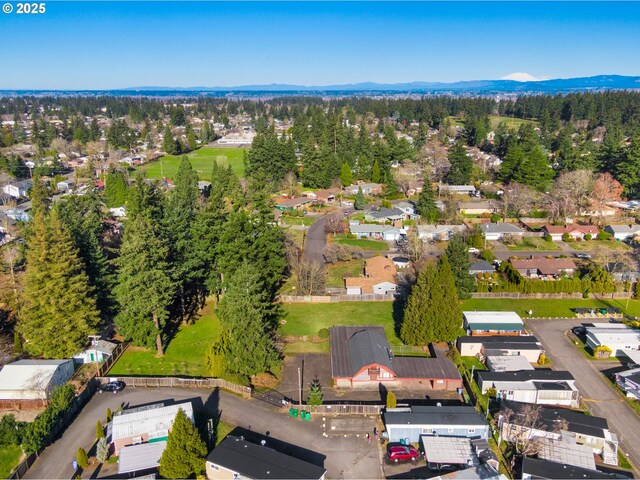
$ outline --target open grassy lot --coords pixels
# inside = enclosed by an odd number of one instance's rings
[[[547,241],[540,237],[524,237],[522,242],[518,243],[514,245],[507,245],[507,249],[515,251],[526,251],[537,250],[546,251],[559,250],[560,247],[552,241]]]
[[[169,376],[182,375],[198,377],[207,376],[205,365],[205,353],[212,344],[217,340],[220,333],[220,323],[213,313],[213,308],[210,302],[202,312],[202,316],[192,325],[183,326],[167,347],[163,357],[158,358],[155,351],[141,348],[129,347],[108,373],[111,375],[152,376]]]
[[[317,217],[306,216],[302,217],[297,217],[283,216],[280,221],[285,225],[289,226],[294,225],[299,226],[303,225],[308,227],[316,221]]]
[[[596,308],[614,307],[619,308],[632,316],[640,316],[640,300],[631,300],[629,303],[629,308],[625,310],[626,300],[608,299],[604,300],[588,299],[543,299],[470,299],[463,302],[462,306],[463,310],[474,310],[485,311],[489,310],[502,311],[514,311],[524,318],[528,317],[527,310],[533,310],[533,317],[575,317],[574,312],[570,309],[577,308]]]
[[[599,250],[616,251],[630,251],[631,247],[623,242],[604,240],[589,240],[591,241],[571,242],[570,241],[569,246],[575,250],[582,251],[595,251]]]
[[[220,165],[225,165],[230,164],[235,174],[240,177],[244,176],[243,152],[249,150],[240,148],[225,148],[203,147],[187,154],[194,169],[198,173],[200,180],[211,180],[213,164],[216,159]],[[168,155],[139,167],[140,170],[145,171],[149,178],[175,178],[181,160],[181,156]]]
[[[495,130],[500,123],[504,122],[511,129],[516,129],[520,127],[524,123],[528,123],[532,124],[537,125],[538,122],[530,120],[508,117],[494,115],[490,115],[489,117],[491,129]]]
[[[2,445],[0,448],[0,478],[8,478],[13,469],[17,467],[23,452],[21,446],[11,445]]]
[[[329,265],[327,269],[326,287],[333,287],[337,288],[344,287],[343,277],[346,275],[351,276],[357,276],[361,274],[363,270],[364,261],[360,259],[345,262],[341,262]]]
[[[350,238],[344,234],[339,234],[335,236],[334,241],[341,244],[349,245],[361,248],[364,250],[375,251],[385,251],[389,249],[388,245],[385,241],[379,240],[375,240],[355,238]]]
[[[314,304],[306,303],[286,304],[282,306],[286,314],[285,321],[279,328],[279,333],[287,340],[286,353],[329,352],[329,338],[321,338],[317,335],[320,329],[327,328],[338,325],[380,325],[384,327],[387,338],[392,345],[401,345],[402,343],[395,334],[392,302],[342,302],[338,303]]]

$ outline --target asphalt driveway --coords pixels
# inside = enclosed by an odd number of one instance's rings
[[[593,414],[607,419],[610,428],[617,436],[624,451],[629,454],[631,460],[636,466],[640,466],[640,419],[631,408],[616,392],[597,366],[599,362],[587,360],[564,334],[573,327],[580,324],[580,319],[564,320],[526,319],[526,325],[542,343],[552,361],[553,369],[569,371],[574,377],[583,399]],[[612,366],[610,361],[606,366]]]
[[[153,403],[163,400],[177,400],[193,399],[197,412],[213,417],[221,411],[221,418],[227,422],[254,432],[279,440],[324,456],[324,466],[327,470],[327,478],[348,478],[359,479],[382,478],[381,463],[375,443],[367,444],[366,440],[336,437],[323,437],[322,417],[317,416],[308,422],[290,418],[264,402],[253,399],[245,400],[225,392],[194,389],[162,388],[128,388],[117,394],[96,394],[84,408],[75,421],[54,444],[47,448],[27,473],[25,478],[36,479],[69,479],[73,472],[71,464],[79,447],[88,449],[95,439],[95,426],[98,419],[104,422],[107,407],[115,411],[122,403],[131,406]]]

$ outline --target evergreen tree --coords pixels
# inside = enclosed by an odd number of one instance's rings
[[[343,187],[347,187],[351,185],[353,182],[353,178],[351,169],[348,163],[344,162],[341,168],[341,170],[340,179]]]
[[[435,277],[434,302],[437,298],[437,303],[438,313],[437,322],[434,322],[434,337],[439,341],[452,342],[457,338],[462,319],[462,311],[457,293],[455,281],[447,255],[442,255],[439,261]]]
[[[85,469],[87,467],[88,463],[88,457],[87,453],[83,448],[79,448],[77,452],[76,458],[78,465],[81,469]]]
[[[172,279],[172,267],[169,261],[169,250],[164,234],[153,220],[142,213],[127,220],[118,262],[119,271],[118,284],[115,289],[116,298],[120,306],[120,311],[116,318],[116,323],[119,332],[124,338],[132,340],[136,344],[151,348],[155,343],[158,355],[163,355],[163,344],[162,339],[169,317],[169,307],[172,301],[175,289]]]
[[[223,353],[227,370],[233,373],[247,377],[266,371],[271,371],[279,361],[280,357],[275,344],[274,332],[277,327],[278,311],[272,303],[272,296],[266,289],[263,281],[255,266],[245,262],[232,276],[227,289],[218,309],[218,313],[222,326],[221,340],[218,349]]]
[[[451,185],[463,185],[467,184],[471,181],[472,163],[471,158],[467,156],[467,153],[463,143],[459,141],[448,151],[448,159],[450,164],[450,168],[445,177],[446,182]]]
[[[94,333],[100,321],[99,314],[87,274],[71,236],[55,209],[47,218],[41,210],[35,213],[28,241],[26,258],[27,264],[23,302],[17,329],[25,341],[25,348],[31,355],[38,355],[48,358],[68,358],[80,351],[87,341],[87,336]]]
[[[434,192],[431,187],[430,182],[426,182],[418,198],[416,206],[416,210],[423,220],[429,223],[435,223],[438,219],[440,215],[440,211],[435,202]]]
[[[195,149],[197,145],[195,132],[192,130],[190,130],[187,136],[187,143],[190,151],[196,150]]]
[[[18,331],[14,331],[14,353],[20,356],[23,352],[23,346],[22,341],[20,335]]]
[[[105,437],[104,430],[104,429],[100,421],[98,419],[96,426],[96,439],[100,439]]]
[[[359,187],[358,191],[355,198],[354,206],[355,210],[362,210],[364,209],[366,205],[366,201],[363,193],[361,188]]]
[[[104,195],[106,206],[109,208],[115,208],[125,206],[128,196],[129,187],[126,178],[122,172],[112,171],[107,174],[105,181],[105,186]]]
[[[164,131],[162,148],[165,153],[170,154],[176,154],[176,144],[170,128],[167,124]]]
[[[314,378],[310,386],[310,390],[308,395],[307,404],[310,405],[322,405],[323,401],[323,395],[319,379]]]
[[[413,287],[405,305],[403,321],[401,327],[400,335],[404,343],[410,345],[425,345],[435,340],[435,322],[437,321],[439,300],[433,298],[433,292],[436,275],[436,268],[434,263],[430,262],[419,272],[416,283]]]
[[[456,234],[451,240],[445,252],[452,272],[455,280],[455,285],[459,299],[465,299],[470,298],[471,294],[475,289],[475,281],[472,275],[468,274],[471,266],[467,246],[462,236]]]
[[[371,180],[374,183],[380,183],[381,177],[380,167],[378,161],[376,160],[373,165],[372,171]]]
[[[171,247],[171,254],[172,262],[175,266],[174,272],[183,318],[185,317],[191,299],[198,293],[194,275],[197,271],[197,260],[194,254],[192,231],[192,226],[196,216],[196,209],[199,196],[198,181],[198,175],[193,169],[188,158],[183,156],[177,172],[174,184],[174,188],[169,194],[164,211],[164,223]]]
[[[190,478],[201,475],[205,467],[205,458],[208,452],[206,445],[197,429],[182,409],[179,409],[173,422],[168,438],[166,447],[162,454],[160,461],[159,472],[163,478],[172,479],[183,479]]]

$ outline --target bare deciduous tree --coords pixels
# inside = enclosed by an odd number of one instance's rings
[[[553,189],[546,198],[547,202],[547,207],[552,218],[556,221],[562,221],[568,216],[572,216],[586,209],[590,203],[589,198],[593,190],[594,180],[593,173],[587,170],[577,170],[575,171],[563,172],[556,180]]]
[[[302,261],[297,263],[293,270],[293,274],[297,291],[301,295],[322,295],[325,293],[326,271],[323,265],[319,262],[307,261]]]
[[[546,427],[542,420],[541,414],[542,410],[539,405],[531,404],[525,404],[516,411],[509,407],[504,408],[496,415],[501,437],[512,444],[516,454],[523,456],[528,456],[537,454],[540,448],[540,431],[545,431]],[[515,454],[512,459],[512,468],[514,467],[516,456]]]
[[[410,261],[414,263],[418,263],[424,256],[426,252],[426,248],[424,243],[419,237],[416,229],[412,229],[407,236],[407,240],[402,244],[401,248],[401,252],[408,256]]]
[[[288,172],[285,176],[283,180],[282,187],[286,192],[289,197],[295,197],[299,192],[298,183],[298,179],[294,172]]]
[[[517,216],[530,212],[535,206],[538,196],[535,191],[526,185],[515,182],[506,187],[502,196],[502,206],[503,214],[505,217],[510,214],[514,214]]]
[[[340,213],[334,213],[326,217],[325,226],[325,232],[334,234],[341,233],[345,232],[345,227],[343,223],[343,218]]]
[[[603,209],[607,202],[620,201],[624,188],[611,174],[607,172],[607,173],[599,173],[594,182],[592,197],[593,204],[598,210],[598,222],[600,225],[603,221]]]

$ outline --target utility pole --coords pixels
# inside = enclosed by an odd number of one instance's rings
[[[301,411],[302,407],[302,384],[301,369],[302,368],[298,367],[298,374],[299,394],[299,408]]]

